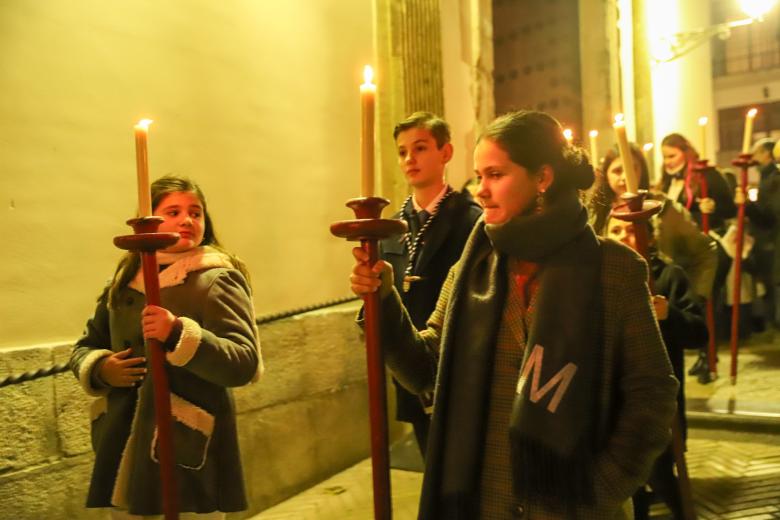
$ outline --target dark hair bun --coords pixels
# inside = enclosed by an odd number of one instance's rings
[[[533,111],[519,111],[505,114],[497,118],[487,126],[479,139],[489,139],[498,143],[507,153],[513,162],[522,166],[532,172],[537,172],[539,168],[546,164],[552,166],[557,178],[547,192],[547,198],[552,199],[562,192],[587,189],[592,185],[595,179],[594,171],[583,149],[566,143],[561,125],[555,118],[546,113]]]
[[[568,172],[570,184],[575,188],[579,190],[585,190],[591,187],[595,180],[595,173],[593,167],[590,163],[585,152],[582,148],[572,146],[568,146],[564,152],[564,161],[568,166]]]

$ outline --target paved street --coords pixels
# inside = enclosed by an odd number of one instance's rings
[[[686,382],[689,404],[689,418],[688,465],[698,516],[701,520],[751,520],[780,519],[780,344],[775,344],[770,337],[756,337],[740,346],[737,385],[732,385],[728,376],[730,360],[727,346],[720,346],[720,377],[713,383],[702,385],[690,376]],[[323,520],[372,519],[370,460],[367,460],[256,516],[253,520],[302,519]],[[392,470],[394,518],[400,520],[415,519],[422,475],[415,472]],[[652,510],[652,518],[658,520],[669,519],[668,511],[658,503]],[[694,354],[689,354],[687,366],[693,364]]]

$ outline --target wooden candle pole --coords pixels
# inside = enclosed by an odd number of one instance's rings
[[[148,125],[152,121],[144,120],[135,127],[140,218],[132,219],[126,222],[133,227],[135,234],[115,237],[114,244],[119,248],[137,252],[141,255],[146,301],[147,305],[160,305],[160,294],[156,251],[175,244],[180,238],[178,233],[161,233],[157,231],[164,218],[152,216],[147,159],[147,143]],[[157,437],[163,511],[165,520],[178,520],[178,494],[174,471],[174,454],[172,442],[172,427],[170,397],[167,373],[165,367],[165,353],[160,341],[153,339],[145,339],[147,357],[151,363]]]
[[[161,342],[155,339],[145,339],[146,351],[151,364],[158,451],[162,492],[163,511],[165,520],[178,520],[178,499],[174,467],[174,450],[172,442],[172,426],[170,396],[167,372],[165,368],[165,352]],[[127,221],[135,231],[134,235],[114,237],[114,244],[121,249],[139,252],[141,256],[146,301],[147,305],[160,305],[160,294],[156,251],[174,244],[180,239],[178,233],[157,233],[158,226],[165,220],[161,217],[143,217]]]
[[[747,184],[747,176],[748,168],[753,162],[751,150],[753,122],[758,110],[753,108],[746,114],[742,153],[732,164],[740,168],[739,180],[735,195],[735,202],[737,206],[737,231],[735,253],[733,268],[734,270],[733,285],[731,336],[730,341],[731,359],[730,376],[732,385],[736,385],[737,373],[741,293],[741,280],[744,227],[745,203]]]
[[[637,252],[650,264],[649,249],[649,241],[647,223],[652,216],[660,212],[662,208],[662,202],[651,200],[645,200],[647,190],[640,190],[639,194],[625,193],[622,197],[627,203],[612,211],[611,217],[634,223],[634,229]],[[682,432],[682,423],[678,410],[675,414],[671,424],[672,434],[672,446],[678,477],[678,483],[684,520],[696,520],[695,506],[693,501],[685,456],[684,438]],[[652,293],[654,292],[652,274],[648,281]]]
[[[702,116],[698,121],[701,131],[701,153],[700,158],[693,167],[693,171],[696,173],[700,189],[701,198],[708,198],[708,185],[706,174],[709,164],[706,156],[707,146],[707,131],[708,117]],[[717,379],[717,357],[716,336],[714,316],[714,304],[711,293],[706,300],[706,321],[709,335],[708,346],[708,357],[709,375],[711,380]],[[704,234],[708,235],[710,230],[710,223],[709,214],[702,212],[702,230]]]
[[[364,311],[369,397],[374,513],[375,520],[390,520],[392,516],[386,397],[386,386],[384,360],[380,338],[380,295],[377,291],[364,296]],[[382,209],[390,203],[385,199],[373,196],[373,116],[375,87],[370,84],[370,75],[367,71],[365,84],[361,86],[362,126],[361,140],[362,160],[361,183],[362,197],[350,200],[347,204],[355,213],[357,219],[333,223],[330,228],[333,235],[355,241],[360,241],[363,248],[369,255],[369,265],[374,265],[379,259],[378,240],[404,233],[407,228],[405,221],[381,219]]]
[[[712,297],[711,293],[706,300],[706,321],[709,335],[708,346],[708,362],[710,379],[713,380],[717,378],[717,358],[714,315],[714,303]],[[701,198],[708,198],[708,183],[706,177],[706,171],[709,167],[709,163],[705,158],[696,162],[693,169],[697,176],[700,190]],[[705,235],[709,235],[710,227],[709,214],[702,212],[702,231]]]

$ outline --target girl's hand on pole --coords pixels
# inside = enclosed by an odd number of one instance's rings
[[[144,364],[146,360],[144,357],[128,357],[131,353],[133,349],[129,348],[106,357],[100,364],[98,370],[98,377],[105,383],[113,387],[130,387],[138,385],[144,378],[147,371],[146,367],[138,367],[137,365]]]
[[[735,197],[734,201],[736,205],[741,205],[745,204],[746,199],[745,192],[742,188],[741,186],[737,186],[735,190]]]
[[[155,339],[164,343],[168,338],[174,325],[176,318],[172,313],[162,307],[151,305],[144,306],[141,317],[143,336],[146,339]]]
[[[699,205],[700,211],[704,214],[710,214],[714,213],[716,205],[714,199],[707,197],[708,198],[703,198],[699,200]]]
[[[668,311],[669,305],[668,301],[664,296],[658,295],[652,295],[652,301],[656,316],[658,321],[662,321],[668,318]]]
[[[393,284],[392,273],[392,266],[386,262],[381,260],[375,263],[372,267],[368,265],[369,257],[368,253],[361,247],[354,247],[352,252],[356,262],[353,268],[350,278],[351,288],[354,294],[361,297],[376,291],[381,287],[381,292],[384,296],[389,291]]]

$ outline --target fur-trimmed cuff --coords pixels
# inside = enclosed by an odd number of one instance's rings
[[[197,351],[201,341],[202,331],[200,325],[193,320],[186,317],[179,317],[182,324],[182,332],[178,342],[172,351],[166,354],[168,362],[175,366],[184,366],[193,358]]]
[[[84,357],[80,364],[78,372],[78,378],[82,387],[88,395],[99,397],[106,395],[110,387],[98,388],[92,385],[92,372],[96,365],[100,360],[113,354],[112,350],[104,349],[98,349],[92,351]]]
[[[254,334],[256,342],[257,350],[258,364],[257,369],[250,383],[255,383],[260,380],[261,375],[264,373],[265,369],[263,359],[258,327],[257,327],[256,322],[253,326]],[[254,308],[253,310],[253,316],[254,314]]]

